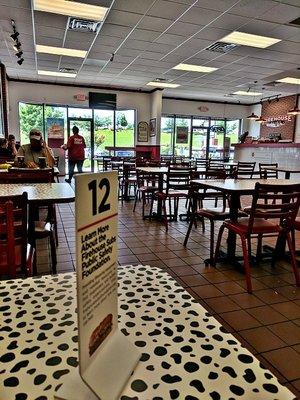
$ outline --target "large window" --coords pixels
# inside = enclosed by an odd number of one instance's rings
[[[197,158],[224,158],[224,140],[225,136],[230,137],[231,143],[237,143],[241,127],[241,120],[213,119],[209,117],[195,117],[172,115],[164,115],[161,121],[161,155],[178,155]]]
[[[173,149],[174,127],[174,117],[162,117],[161,120],[161,128],[160,145],[160,149],[161,155],[172,155],[173,153]]]
[[[44,133],[44,125],[43,116],[44,114],[43,109],[43,105],[26,103],[21,103],[20,101],[19,106],[19,110],[20,132],[20,136],[21,144],[29,143],[29,133],[31,129],[36,128],[40,130],[40,131]]]
[[[135,114],[134,110],[120,110],[115,112],[115,133],[116,131],[115,139],[115,143],[116,147],[134,147],[134,138]],[[121,156],[133,155],[133,152],[129,152],[121,149],[121,155],[118,151],[118,155]]]
[[[65,130],[65,143],[67,140],[68,131],[67,133],[68,119],[79,118],[94,118],[94,155],[106,155],[110,153],[104,148],[108,146],[127,147],[134,147],[135,143],[135,110],[121,110],[113,111],[84,108],[51,105],[45,104],[35,104],[19,102],[19,109],[20,137],[22,145],[29,142],[29,133],[32,128],[37,128],[46,136],[47,118],[63,118]],[[81,130],[84,132],[90,132],[90,121],[81,121]],[[87,148],[91,153],[91,146],[92,140],[91,135],[86,138]],[[73,125],[76,123],[71,121]]]

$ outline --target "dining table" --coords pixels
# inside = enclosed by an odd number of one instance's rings
[[[138,167],[135,169],[137,169],[142,172],[149,174],[151,174],[158,177],[158,192],[163,192],[164,176],[168,171],[168,167]],[[162,217],[162,200],[159,196],[157,199],[157,207],[156,218],[161,219]]]
[[[119,329],[136,347],[140,354],[140,360],[120,394],[119,400],[217,399],[270,400],[291,400],[296,398],[289,389],[280,384],[275,376],[268,370],[264,368],[259,360],[240,344],[238,340],[231,334],[165,271],[157,267],[128,265],[118,267],[118,301]],[[23,279],[18,279],[0,282],[0,312],[2,324],[0,339],[1,346],[0,369],[1,380],[0,389],[0,398],[4,400],[51,400],[60,398],[60,394],[72,373],[77,374],[77,385],[79,384],[78,363],[78,336],[76,306],[76,273],[68,273]],[[97,400],[96,395],[90,394],[88,400]],[[71,400],[83,400],[80,394]],[[118,379],[117,370],[114,379]]]
[[[300,167],[299,168],[289,167],[267,167],[266,169],[268,170],[280,172],[283,172],[285,176],[285,179],[290,179],[291,174],[300,174]],[[299,160],[299,164],[300,166],[300,161]]]
[[[38,205],[47,204],[45,205],[60,203],[67,203],[75,201],[75,193],[71,186],[67,183],[58,183],[26,183],[22,184],[14,183],[4,184],[0,184],[0,196],[9,196],[20,195],[24,192],[27,192],[28,196],[28,203]]]
[[[209,179],[203,180],[200,179],[196,180],[191,180],[191,184],[196,185],[200,188],[205,189],[212,189],[215,191],[220,191],[229,197],[229,218],[234,222],[236,222],[238,218],[238,214],[241,206],[241,197],[247,195],[252,196],[255,190],[255,186],[257,182],[264,184],[269,184],[278,186],[279,188],[290,185],[299,183],[299,181],[287,179],[233,179],[217,180]],[[227,252],[225,260],[235,264],[236,262],[236,235],[233,231],[229,231],[227,243]],[[276,247],[278,257],[283,258],[285,253],[285,238],[281,238]],[[206,262],[211,264],[213,260],[207,259]]]

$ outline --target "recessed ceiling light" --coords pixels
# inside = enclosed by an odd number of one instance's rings
[[[234,31],[228,35],[224,37],[220,40],[221,42],[230,43],[260,48],[266,48],[272,45],[281,41],[281,39],[277,39],[269,37],[251,34],[246,33],[237,31]]]
[[[68,16],[77,17],[89,20],[99,21],[103,21],[108,9],[107,7],[97,6],[80,2],[64,0],[33,0],[33,4],[34,10],[64,15]]]
[[[76,77],[76,73],[65,73],[56,71],[38,70],[38,74],[40,75],[57,76],[61,77],[74,78]]]
[[[286,77],[287,78],[283,78],[276,81],[279,82],[291,84],[300,85],[300,78]]]
[[[59,55],[66,56],[74,57],[85,58],[87,51],[83,50],[71,49],[59,47],[41,45],[36,44],[36,51],[39,53],[43,53]]]
[[[177,84],[161,82],[158,82],[152,81],[147,83],[148,86],[152,86],[166,88],[176,88],[181,85]]]
[[[263,94],[260,92],[249,91],[245,91],[239,90],[241,91],[237,91],[232,94],[238,95],[249,96],[258,96]]]
[[[198,65],[188,64],[181,63],[172,68],[174,69],[188,71],[200,72],[209,73],[214,71],[218,69],[218,68],[202,66]]]

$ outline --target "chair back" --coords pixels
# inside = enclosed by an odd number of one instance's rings
[[[278,219],[280,225],[284,230],[288,231],[292,229],[300,206],[300,184],[294,184],[281,186],[269,184],[262,184],[257,182],[255,186],[255,191],[253,197],[251,208],[249,216],[248,233],[252,232],[254,221],[255,218],[270,219]]]
[[[11,278],[15,278],[18,267],[26,270],[27,235],[27,193],[23,193],[22,195],[16,196],[5,196],[0,198],[0,275],[7,275]]]
[[[238,163],[236,169],[234,173],[234,177],[237,178],[251,178],[253,177],[253,173],[255,168],[256,162],[244,162],[238,161]]]
[[[196,158],[195,163],[196,161],[196,168],[199,169],[206,169],[209,163],[209,160],[208,160],[204,158]]]
[[[189,185],[191,173],[191,171],[195,170],[195,169],[188,167],[179,165],[177,166],[168,166],[166,192],[168,193],[170,189],[173,190],[189,190]]]
[[[7,183],[5,184],[12,183],[49,183],[54,182],[54,170],[49,168],[45,169],[11,169],[7,172],[0,173],[0,183]]]
[[[267,168],[273,167],[271,168],[278,168],[278,163],[259,163],[259,167],[260,177],[262,179],[267,179],[269,178],[278,179],[278,171],[276,170],[271,170]]]
[[[208,164],[208,168],[213,169],[224,169],[224,163],[222,161],[214,160],[210,159]]]
[[[138,169],[136,169],[136,173],[137,185],[138,188],[151,186],[152,187],[157,186],[158,180],[157,176],[154,174],[149,172],[145,172]]]

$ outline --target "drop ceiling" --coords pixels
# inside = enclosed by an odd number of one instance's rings
[[[154,90],[146,83],[160,77],[180,86],[173,89],[164,89],[163,96],[209,100],[251,103],[258,100],[250,96],[231,95],[235,92],[249,90],[263,93],[264,97],[278,94],[285,95],[296,93],[300,86],[282,83],[270,85],[271,81],[289,76],[300,78],[300,31],[300,27],[290,26],[288,22],[300,16],[300,0],[156,0],[119,0],[111,1],[81,0],[85,3],[101,5],[113,4],[105,21],[97,34],[71,31],[67,29],[69,17],[31,10],[31,0],[0,0],[0,59],[6,66],[9,78],[27,80],[120,88],[149,91]],[[204,50],[234,30],[281,39],[280,42],[265,49],[240,46],[225,54]],[[83,59],[35,52],[35,44],[70,48],[87,51],[87,57]],[[10,35],[12,31],[10,19],[15,20],[24,53],[24,63],[19,67]],[[70,78],[38,75],[37,70],[59,71],[59,68],[74,68],[79,72],[75,78]],[[190,72],[172,69],[180,63],[194,64],[219,68],[211,73]]]

